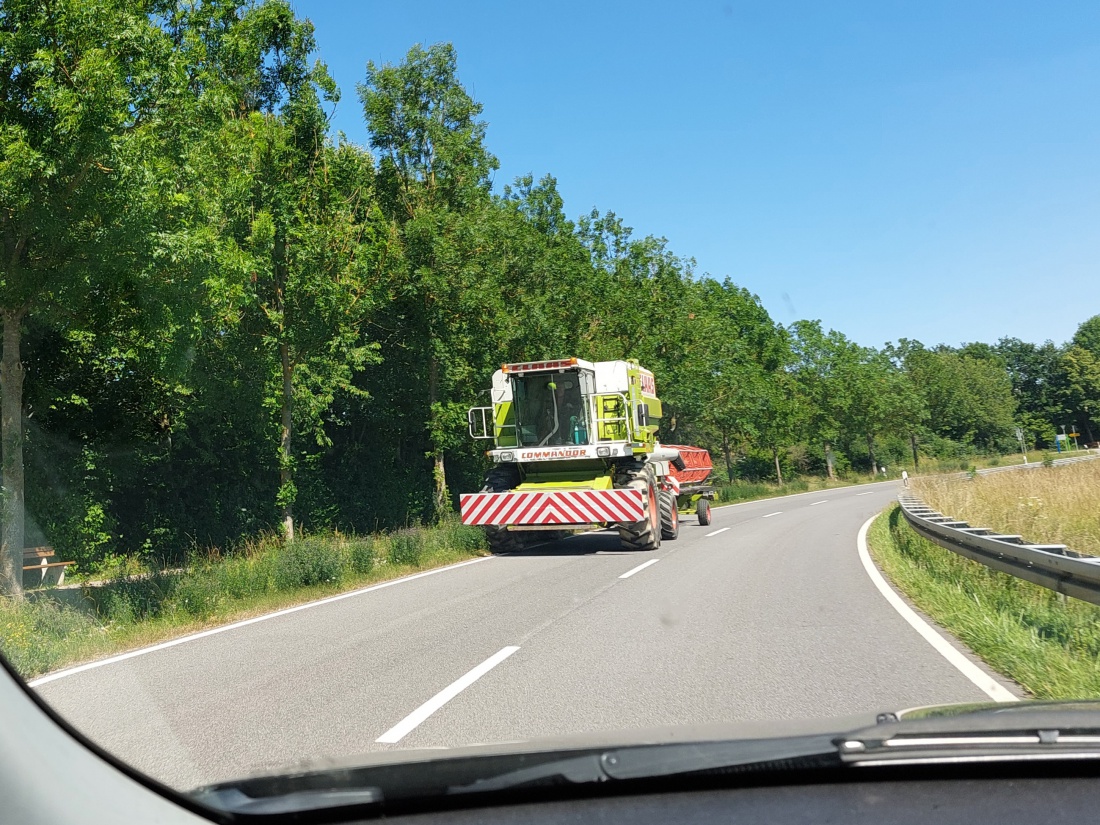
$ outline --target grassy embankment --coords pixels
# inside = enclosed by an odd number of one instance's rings
[[[18,604],[0,598],[0,650],[21,674],[28,678],[72,664],[101,657],[405,575],[487,554],[483,531],[455,523],[363,537],[337,535],[307,536],[288,544],[270,536],[247,543],[231,555],[210,554],[194,557],[182,570],[125,577],[83,589],[80,609],[60,602],[47,591]]]
[[[869,533],[870,551],[883,571],[914,603],[997,670],[1018,682],[1037,698],[1100,698],[1100,607],[1074,599],[1063,599],[1052,591],[990,569],[925,540],[909,529],[896,505],[876,520]],[[973,524],[1022,535],[1029,541],[1064,544],[1081,553],[1100,555],[1100,461],[1007,473],[971,479],[933,477],[914,479],[914,490],[932,507]]]

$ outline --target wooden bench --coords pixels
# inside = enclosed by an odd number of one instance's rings
[[[51,561],[56,558],[53,547],[24,548],[23,555],[24,586],[36,587],[51,584],[59,585],[63,583],[66,569],[76,563],[72,561]]]

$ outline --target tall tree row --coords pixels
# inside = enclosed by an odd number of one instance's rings
[[[701,274],[660,237],[637,237],[615,212],[593,209],[570,219],[553,175],[527,176],[497,187],[482,106],[463,88],[453,47],[415,45],[398,64],[367,63],[358,96],[371,145],[359,147],[332,133],[329,121],[339,97],[308,24],[283,0],[243,3],[232,0],[10,0],[0,6],[0,445],[2,452],[0,591],[20,595],[22,547],[48,543],[87,570],[122,555],[171,563],[196,548],[232,545],[262,531],[372,530],[449,517],[457,492],[479,488],[486,459],[465,433],[465,408],[484,403],[491,372],[504,361],[572,355],[592,360],[635,358],[654,371],[665,407],[661,438],[710,448],[725,480],[875,472],[883,465],[1012,448],[1019,427],[1031,446],[1051,447],[1064,427],[1093,441],[1100,432],[1100,317],[1087,321],[1066,346],[1020,342],[927,347],[911,340],[869,349],[811,320],[780,327],[745,288]]]

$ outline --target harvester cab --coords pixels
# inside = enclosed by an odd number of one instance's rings
[[[655,441],[661,409],[653,374],[632,360],[594,362],[572,358],[505,364],[492,375],[491,406],[470,408],[468,415],[470,436],[493,442],[487,453],[494,463],[481,492],[461,495],[462,522],[484,526],[494,551],[518,550],[525,536],[540,531],[567,531],[616,526],[624,549],[655,549],[663,538],[674,539],[679,531],[679,514],[690,507],[709,523],[709,503],[714,491],[704,484],[695,484],[691,493],[681,493],[676,474],[685,470],[682,449],[703,455],[709,468],[709,454],[696,448],[664,448]]]

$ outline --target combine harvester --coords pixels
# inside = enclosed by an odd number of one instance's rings
[[[470,408],[468,418],[471,437],[494,441],[488,453],[494,463],[481,492],[460,495],[462,523],[484,527],[494,553],[519,549],[528,531],[567,531],[617,526],[623,550],[652,550],[678,536],[680,516],[695,512],[701,525],[709,524],[713,488],[706,483],[713,467],[707,450],[683,445],[661,445],[655,440],[662,409],[652,373],[633,361],[591,362],[570,358],[505,365],[492,375],[491,406]]]

